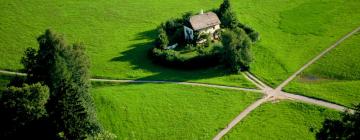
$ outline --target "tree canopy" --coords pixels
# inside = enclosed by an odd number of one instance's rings
[[[39,44],[39,50],[31,49],[31,48],[26,51],[22,62],[28,75],[28,82],[30,83],[41,82],[47,85],[50,90],[50,99],[47,104],[47,108],[49,116],[49,119],[52,123],[56,131],[55,134],[62,134],[65,139],[84,139],[90,136],[95,135],[101,131],[101,128],[96,119],[96,116],[92,99],[89,93],[90,82],[89,71],[89,60],[85,53],[85,48],[83,44],[79,44],[67,45],[63,37],[50,30],[46,30],[44,34],[37,39]]]
[[[12,86],[7,88],[2,92],[0,94],[0,120],[1,124],[0,129],[0,138],[9,139],[14,139],[19,138],[28,131],[33,133],[36,131],[32,130],[31,131],[33,122],[38,121],[47,116],[47,112],[45,106],[49,98],[49,90],[47,86],[44,86],[39,83],[29,85],[25,84],[21,87],[16,87]],[[31,136],[26,135],[26,137],[31,138]],[[42,132],[37,132],[37,134],[44,133]]]
[[[228,30],[222,33],[222,38],[221,36],[222,43],[224,47],[224,59],[226,63],[226,64],[230,66],[232,70],[237,72],[240,71],[248,70],[252,59],[250,52],[250,50],[252,43],[250,39],[246,34],[245,31],[240,28],[237,28],[233,30]]]
[[[354,113],[348,112],[344,113],[341,120],[336,120],[326,119],[323,123],[323,128],[316,134],[317,139],[322,140],[356,140],[360,138],[360,104],[355,107]]]

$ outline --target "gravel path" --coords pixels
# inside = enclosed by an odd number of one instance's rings
[[[260,90],[256,89],[235,87],[231,86],[227,86],[210,84],[190,82],[167,81],[155,80],[123,80],[101,79],[91,79],[91,81],[100,82],[125,83],[169,83],[183,85],[187,85],[207,87],[227,89],[238,90],[243,91],[258,92],[263,93],[265,96],[252,104],[243,111],[212,139],[214,140],[218,140],[222,138],[226,134],[237,124],[251,112],[262,104],[269,101],[283,99],[287,99],[296,100],[325,107],[333,109],[340,111],[345,111],[349,109],[345,107],[335,104],[321,100],[311,98],[299,95],[283,92],[282,89],[289,83],[298,75],[307,68],[330,51],[336,47],[345,40],[353,35],[360,30],[360,26],[354,30],[346,35],[331,46],[322,52],[303,66],[297,71],[282,83],[278,87],[274,89],[267,85],[250,73],[248,72],[243,73],[245,77],[259,88]],[[0,70],[0,73],[4,74],[13,75],[26,76],[26,73],[21,73],[3,70]]]
[[[215,140],[219,140],[225,135],[237,124],[244,118],[254,110],[262,104],[268,101],[283,99],[297,100],[299,101],[317,105],[329,108],[340,111],[344,111],[349,110],[349,109],[343,106],[328,102],[325,101],[299,95],[283,92],[282,89],[289,83],[298,75],[307,68],[330,51],[336,47],[345,40],[353,35],[359,31],[360,31],[360,27],[359,27],[347,34],[339,40],[334,44],[322,52],[303,66],[297,71],[282,83],[276,88],[274,89],[269,86],[265,84],[255,76],[248,72],[244,72],[244,76],[259,88],[261,89],[266,96],[258,100],[248,107],[242,112],[233,120],[222,130],[212,139]],[[349,111],[353,112],[353,110]]]

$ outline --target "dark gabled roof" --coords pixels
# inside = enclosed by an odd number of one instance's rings
[[[202,29],[215,26],[216,25],[220,25],[221,23],[218,17],[215,13],[211,12],[207,12],[207,13],[196,15],[191,17],[190,19],[190,23],[193,29],[194,30],[196,31]]]

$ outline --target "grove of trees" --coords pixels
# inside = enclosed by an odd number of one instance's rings
[[[5,91],[1,93],[1,107],[8,112],[4,117],[4,121],[21,120],[14,122],[14,128],[10,129],[2,126],[1,130],[10,130],[9,132],[1,131],[1,137],[8,138],[20,137],[21,131],[16,131],[22,129],[25,131],[34,131],[34,127],[46,126],[46,133],[32,137],[38,139],[64,139],[73,140],[90,138],[89,139],[113,138],[114,136],[104,131],[96,118],[96,114],[92,98],[89,93],[90,83],[89,69],[90,63],[88,58],[85,53],[85,48],[83,44],[79,43],[68,45],[62,36],[50,30],[46,30],[44,34],[38,37],[39,49],[28,48],[25,52],[25,55],[21,61],[24,66],[27,76],[21,85],[18,79],[10,85]],[[34,117],[26,117],[22,118],[21,116],[33,116]]]

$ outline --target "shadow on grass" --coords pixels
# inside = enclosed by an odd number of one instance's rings
[[[178,81],[182,81],[197,80],[211,78],[215,77],[219,77],[230,74],[230,71],[226,70],[223,66],[218,66],[206,68],[198,69],[186,69],[188,68],[181,69],[177,69],[163,66],[153,63],[151,59],[148,57],[148,53],[154,46],[153,40],[156,38],[156,30],[151,30],[142,32],[137,35],[133,41],[143,41],[143,43],[134,44],[129,47],[130,49],[126,51],[120,53],[118,57],[114,57],[109,61],[129,62],[133,65],[132,70],[145,70],[154,73],[153,75],[137,79],[138,80],[161,80]]]

